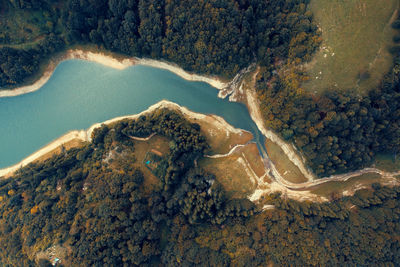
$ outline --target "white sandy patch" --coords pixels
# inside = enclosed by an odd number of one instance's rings
[[[153,133],[147,137],[143,138],[141,137],[129,136],[129,138],[133,139],[131,140],[142,141],[147,141],[151,139],[152,137],[156,135],[156,133]]]
[[[319,179],[312,182],[308,182],[301,184],[296,185],[298,186],[290,186],[293,188],[298,188],[300,189],[304,187],[308,187],[322,184],[326,182],[331,182],[335,181],[342,182],[348,181],[348,180],[359,176],[365,174],[374,173],[379,174],[382,178],[382,182],[385,182],[385,180],[393,180],[397,181],[397,179],[395,179],[395,176],[400,175],[400,171],[392,172],[388,172],[374,168],[364,168],[364,169],[339,175],[332,175],[332,176]]]
[[[33,92],[37,90],[43,86],[50,78],[54,70],[53,67],[49,69],[49,67],[48,67],[39,80],[37,80],[34,84],[20,87],[16,89],[8,90],[0,90],[0,98],[3,97],[10,97],[29,93]]]
[[[268,193],[268,192],[265,191],[265,189],[257,188],[248,198],[250,201],[255,202],[259,200],[262,196]]]
[[[205,155],[205,157],[210,158],[216,159],[217,158],[222,158],[227,157],[233,154],[237,150],[241,148],[246,146],[248,144],[237,144],[239,145],[235,145],[228,153],[222,154],[209,155]]]
[[[267,210],[271,210],[276,208],[275,207],[274,205],[264,205],[262,209],[263,211]]]
[[[208,134],[212,137],[216,136],[217,134],[215,130],[211,129],[209,129],[208,132]]]
[[[289,198],[299,201],[305,201],[324,202],[329,200],[325,198],[314,194],[309,191],[303,190],[305,191],[296,191],[288,189],[282,185],[276,182],[272,182],[272,183],[263,186],[256,189],[253,194],[248,197],[252,202],[257,202],[262,198],[260,197],[265,196],[275,192],[280,192],[282,193],[282,197]]]
[[[198,81],[205,82],[216,88],[220,90],[228,86],[228,83],[223,82],[219,79],[217,77],[213,77],[203,76],[195,74],[189,73],[184,70],[175,64],[169,62],[150,59],[145,58],[139,59],[141,58],[136,58],[135,60],[136,64],[137,64],[154,67],[157,68],[169,70],[182,78],[186,80],[193,81]]]
[[[243,134],[243,133],[245,130],[237,128],[235,128],[224,120],[222,117],[212,114],[208,115],[210,116],[215,120],[213,124],[220,130],[222,130],[226,131],[227,138],[228,137],[229,137],[231,133],[238,134]]]
[[[90,51],[76,50],[68,50],[67,53],[66,59],[80,59],[90,61],[110,67],[116,69],[122,70],[135,64],[135,60],[132,58],[126,58],[122,60],[119,60],[108,55],[106,55],[102,53],[95,53]]]

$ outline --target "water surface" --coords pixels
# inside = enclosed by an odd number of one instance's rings
[[[113,69],[96,63],[76,59],[65,61],[59,64],[49,81],[38,91],[24,95],[8,98],[0,98],[0,169],[17,163],[47,144],[71,130],[86,129],[95,123],[104,121],[115,117],[139,113],[161,100],[165,99],[186,107],[193,111],[208,114],[216,114],[222,117],[229,123],[236,127],[250,131],[255,135],[258,144],[262,144],[261,135],[246,108],[243,104],[230,102],[217,97],[217,90],[206,83],[187,81],[168,71],[139,65],[120,70]]]

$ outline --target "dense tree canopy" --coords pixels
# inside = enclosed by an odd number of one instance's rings
[[[16,8],[46,9],[51,15],[52,23],[64,28],[60,33],[54,28],[50,34],[54,34],[68,44],[94,44],[109,50],[121,52],[127,55],[165,59],[178,64],[188,71],[232,77],[241,69],[255,62],[265,65],[271,64],[275,58],[284,59],[289,55],[299,58],[307,58],[320,42],[315,37],[316,26],[312,22],[312,14],[306,11],[308,0],[250,1],[218,1],[214,0],[198,1],[175,1],[153,0],[149,1],[127,0],[122,1],[110,0],[93,1],[89,0],[69,0],[61,3],[38,0],[34,1],[21,1],[17,4],[10,0],[10,12]],[[12,51],[0,48],[0,55],[8,58],[13,57],[14,66],[0,65],[0,74],[5,77],[0,80],[0,86],[8,86],[22,82],[37,71],[37,66],[50,53],[41,49],[27,50],[22,48],[17,51]],[[35,61],[27,58],[26,53],[34,57]],[[57,46],[53,51],[59,51],[63,46]]]
[[[315,33],[316,27],[312,22],[311,14],[306,11],[307,1],[300,0],[292,1],[176,1],[153,0],[149,1],[113,1],[97,1],[95,6],[88,1],[68,1],[68,7],[64,14],[68,31],[69,40],[89,42],[105,46],[105,48],[133,55],[147,56],[166,59],[176,63],[188,70],[203,73],[232,76],[252,62],[257,61],[263,64],[270,64],[272,57],[285,58],[288,53],[294,53],[301,58],[314,49],[318,42],[307,42]],[[292,52],[289,48],[295,46],[297,50]]]
[[[37,73],[39,69],[39,63],[43,58],[63,49],[65,45],[64,40],[53,34],[51,34],[44,39],[34,48],[26,50],[11,48],[6,46],[0,48],[0,87],[6,85],[14,85],[22,83],[26,78]]]

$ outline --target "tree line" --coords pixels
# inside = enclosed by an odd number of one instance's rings
[[[38,43],[34,48],[26,49],[18,49],[5,46],[0,48],[0,87],[22,84],[27,78],[38,73],[40,63],[45,59],[57,52],[65,48],[65,43],[63,39],[53,34],[50,34],[43,40]]]

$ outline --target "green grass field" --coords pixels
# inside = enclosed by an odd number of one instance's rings
[[[392,62],[392,58],[387,49],[393,44],[392,39],[395,33],[391,26],[392,20],[397,18],[398,0],[311,0],[310,8],[314,15],[315,20],[322,32],[323,43],[320,50],[316,52],[313,60],[305,65],[311,79],[302,86],[311,92],[321,92],[332,89],[355,89],[361,94],[377,85],[385,72],[389,71]]]

